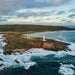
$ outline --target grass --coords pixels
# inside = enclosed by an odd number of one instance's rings
[[[31,48],[42,48],[43,46],[44,41],[41,41],[44,39],[40,38],[31,38],[33,37],[27,38],[23,36],[21,36],[22,32],[21,33],[17,32],[18,33],[12,32],[14,33],[10,32],[12,33],[7,33],[2,36],[5,37],[6,37],[8,41],[8,44],[6,45],[4,51],[5,49],[4,53],[6,54],[6,53],[10,54],[11,52],[24,51],[25,51]],[[56,47],[56,49],[65,50],[66,46],[66,44],[62,42],[57,41],[50,39],[46,39],[46,42],[51,43],[53,43]],[[6,50],[7,48],[7,52]],[[23,33],[24,33],[24,32],[23,31]]]
[[[38,32],[49,31],[53,31],[66,30],[73,30],[75,29],[65,27],[63,26],[49,26],[35,25],[0,25],[0,32],[28,32],[26,33]]]
[[[75,30],[75,29],[69,28],[62,26],[49,26],[35,25],[0,25],[0,32],[8,32],[10,33],[5,33],[3,36],[7,38],[8,42],[9,43],[5,46],[4,51],[5,49],[4,53],[8,53],[20,51],[25,51],[31,48],[42,48],[42,46],[44,43],[42,40],[42,38],[28,38],[28,39],[25,37],[20,35],[23,34],[28,33],[26,34],[30,33],[41,32],[49,31],[53,31],[68,30]],[[57,50],[61,49],[59,50],[65,50],[66,48],[66,47],[65,43],[53,40],[49,39],[46,39],[46,42],[50,43],[54,43],[53,44]]]

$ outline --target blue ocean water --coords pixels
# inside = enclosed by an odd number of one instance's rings
[[[66,42],[70,42],[75,43],[75,31],[57,31],[55,32],[44,32],[38,33],[28,34],[28,36],[33,37],[39,37],[43,38],[43,36],[44,34],[47,39],[52,39]]]
[[[67,42],[71,44],[69,47],[72,51],[68,52],[70,51],[67,52],[63,51],[54,52],[50,51],[46,51],[43,49],[36,48],[28,50],[28,51],[22,53],[24,54],[20,55],[20,53],[16,53],[11,55],[4,55],[3,52],[2,48],[0,49],[0,57],[3,61],[0,60],[0,64],[1,64],[0,68],[1,72],[0,70],[0,75],[75,75],[75,31],[59,31],[57,32],[49,32],[37,33],[29,34],[26,36],[35,37],[43,37],[44,34],[46,38],[51,39],[62,41]],[[2,37],[0,37],[0,45],[2,45],[2,47],[5,45],[5,43],[3,41],[4,38]],[[20,63],[18,64],[16,64],[14,60],[16,60]],[[24,35],[26,35],[25,33]]]
[[[65,26],[71,28],[75,28],[75,26]]]

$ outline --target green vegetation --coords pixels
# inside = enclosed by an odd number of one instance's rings
[[[32,37],[28,38],[27,38],[23,36],[19,36],[21,35],[17,32],[18,33],[7,33],[2,36],[5,37],[6,37],[8,41],[8,45],[6,45],[6,48],[10,49],[8,50],[21,49],[26,49],[33,48],[34,45],[30,44],[30,42],[34,42],[41,43],[42,42],[42,38],[30,38]]]
[[[5,37],[6,37],[8,41],[8,43],[5,47],[4,50],[4,54],[9,54],[13,52],[16,52],[25,51],[31,48],[43,48],[48,50],[52,50],[56,51],[61,50],[66,50],[68,44],[64,43],[65,42],[61,42],[49,39],[45,39],[47,40],[45,41],[44,42],[42,38],[33,38],[31,37],[27,38],[24,36],[19,35],[23,33],[21,32],[22,33],[18,32],[14,33],[16,32],[10,32],[12,33],[7,33],[2,36]]]
[[[7,38],[8,42],[8,43],[4,48],[4,53],[7,54],[7,53],[10,54],[12,52],[25,51],[31,48],[43,48],[49,50],[53,50],[51,51],[55,50],[54,51],[62,50],[66,50],[68,44],[61,42],[49,39],[46,39],[45,43],[43,40],[42,42],[42,38],[33,38],[29,37],[31,38],[26,38],[25,36],[21,36],[21,34],[30,33],[39,32],[52,31],[67,30],[75,30],[73,29],[62,26],[49,26],[35,25],[0,25],[0,32],[8,32],[10,33],[5,33],[3,36]]]
[[[32,32],[30,33],[34,32],[38,32],[49,31],[53,31],[66,30],[73,30],[73,29],[62,26],[49,26],[35,25],[0,25],[0,32],[8,31],[15,32]]]

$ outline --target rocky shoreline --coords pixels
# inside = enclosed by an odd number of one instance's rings
[[[51,39],[46,39],[46,41],[42,41],[42,38],[33,38],[31,37],[31,38],[28,38],[28,39],[22,36],[22,37],[19,37],[20,36],[16,37],[18,35],[7,33],[2,36],[5,37],[7,40],[4,40],[4,42],[6,42],[8,44],[3,48],[4,49],[4,54],[11,54],[11,53],[15,53],[15,52],[23,52],[23,51],[26,51],[32,48],[42,48],[49,51],[72,51],[68,48],[68,45],[71,45],[67,43],[64,42],[56,41]],[[27,47],[23,47],[27,45]],[[18,48],[19,45],[19,48]],[[14,46],[16,46],[14,47]],[[10,35],[9,34],[10,34]],[[8,35],[9,35],[9,36]],[[18,38],[19,38],[19,39]],[[18,39],[18,40],[17,39]],[[17,40],[17,41],[16,41]],[[14,41],[14,42],[13,41]],[[25,44],[25,45],[24,44]],[[24,46],[23,45],[24,45]]]

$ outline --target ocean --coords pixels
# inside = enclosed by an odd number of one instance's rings
[[[69,46],[68,47],[72,50],[70,51],[61,51],[55,52],[51,51],[47,51],[41,48],[34,48],[27,50],[29,51],[18,53],[19,52],[13,53],[10,55],[5,55],[3,54],[3,50],[2,48],[7,44],[3,41],[5,38],[4,39],[0,33],[0,75],[75,75],[75,31],[58,31],[56,32],[44,32],[40,33],[26,34],[22,34],[25,35],[32,37],[40,37],[42,38],[44,34],[45,36],[45,38],[50,39],[52,39],[65,42],[68,43],[72,44]],[[15,60],[19,62],[20,63],[16,63]]]
[[[75,28],[75,26],[65,26],[71,28]]]

